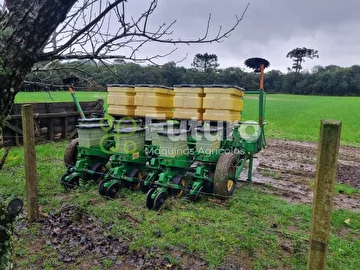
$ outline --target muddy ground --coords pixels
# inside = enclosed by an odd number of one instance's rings
[[[42,215],[38,221],[39,229],[39,234],[35,239],[31,240],[31,244],[27,255],[42,254],[46,248],[50,248],[57,254],[56,258],[59,262],[51,265],[51,269],[78,270],[103,269],[113,269],[136,270],[145,269],[149,270],[164,269],[207,269],[205,260],[197,256],[186,251],[180,247],[170,247],[165,251],[158,250],[157,248],[145,248],[137,252],[129,250],[129,239],[117,239],[109,234],[105,234],[101,222],[86,214],[76,207],[68,205],[64,205],[59,213]],[[27,261],[25,269],[45,269],[44,264],[44,255],[38,255],[36,261]],[[19,221],[16,227],[16,231],[21,233],[15,239],[18,237],[26,238],[26,231],[30,230],[29,223]],[[178,259],[181,263],[181,267],[172,264],[169,255]],[[24,269],[23,267],[17,267],[18,263],[15,263],[15,269]],[[110,261],[111,267],[108,266]]]
[[[280,140],[267,140],[268,147],[262,151],[257,156],[255,163],[254,177],[253,181],[264,186],[266,191],[285,198],[290,202],[311,204],[313,200],[313,189],[315,181],[317,150],[317,144],[315,143]],[[340,183],[360,190],[360,149],[358,148],[341,146],[339,151],[338,166],[336,176],[336,183]],[[334,208],[350,209],[356,211],[360,211],[360,195],[356,194],[349,195],[341,193],[344,192],[340,189],[334,196]]]

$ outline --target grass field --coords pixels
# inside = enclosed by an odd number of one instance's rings
[[[198,203],[188,203],[183,199],[167,199],[165,210],[160,213],[148,210],[145,206],[145,195],[141,192],[133,192],[122,190],[117,200],[107,200],[100,197],[95,184],[89,183],[83,184],[77,191],[65,192],[59,183],[59,178],[66,171],[62,159],[66,142],[45,144],[37,146],[37,157],[39,204],[43,213],[55,214],[66,205],[75,205],[78,210],[91,216],[103,227],[104,234],[129,241],[131,250],[137,251],[152,247],[161,251],[148,254],[148,256],[166,256],[174,267],[179,265],[180,257],[174,255],[173,250],[180,249],[206,260],[209,270],[221,265],[228,269],[236,269],[231,267],[243,267],[247,269],[306,269],[308,245],[308,237],[310,229],[311,206],[291,204],[274,196],[265,193],[255,185],[245,185],[237,189],[235,193],[228,201],[222,202],[209,197],[204,197]],[[88,267],[83,269],[114,269],[114,260],[101,260],[94,254],[86,254],[69,263],[62,262],[58,255],[59,250],[48,244],[40,225],[36,223],[27,224],[24,219],[20,222],[25,225],[16,230],[15,253],[16,269],[80,269],[79,265],[85,262]],[[327,269],[359,269],[360,263],[360,242],[359,237],[360,219],[357,212],[342,210],[334,210],[332,216],[332,224],[327,262]],[[24,198],[24,184],[23,148],[13,148],[7,162],[0,174],[0,193],[6,199],[16,197]],[[59,251],[71,248],[72,243],[63,242]],[[79,222],[75,217],[70,226],[76,226]],[[99,261],[100,265],[92,265],[93,261]],[[133,219],[120,218],[129,216]]]
[[[358,109],[360,105],[360,97],[332,97],[310,96],[284,95],[268,95],[266,106],[266,120],[270,124],[266,127],[267,137],[304,141],[317,141],[321,119],[342,120],[342,137],[341,135],[342,144],[349,145],[360,146],[360,126],[358,122]],[[252,118],[256,110],[256,100],[252,99],[245,99],[244,112],[244,119]]]
[[[59,179],[66,171],[62,160],[67,141],[37,145],[37,159],[39,202],[43,213],[56,213],[66,205],[74,205],[80,211],[91,215],[102,227],[104,234],[129,241],[131,250],[138,251],[152,247],[157,248],[161,253],[149,252],[148,257],[166,256],[172,266],[181,265],[181,259],[173,250],[184,250],[205,260],[210,270],[222,265],[222,269],[297,269],[306,269],[310,227],[311,207],[307,205],[291,204],[282,199],[264,192],[261,186],[246,184],[236,190],[234,195],[227,201],[223,202],[210,197],[203,197],[198,203],[188,203],[182,199],[167,199],[165,210],[159,213],[147,210],[145,206],[145,195],[140,192],[120,191],[120,198],[113,200],[106,200],[99,196],[96,183],[82,183],[77,191],[65,192],[59,183]],[[355,110],[359,107],[360,98],[313,97],[307,96],[269,95],[267,102],[267,136],[275,138],[316,141],[318,135],[320,118],[339,119],[343,121],[342,143],[360,146],[360,137]],[[78,265],[87,265],[87,269],[115,269],[115,261],[98,258],[96,254],[86,254],[69,263],[65,263],[58,258],[58,250],[48,244],[40,225],[22,220],[21,224],[27,225],[16,229],[15,252],[16,269],[80,269]],[[358,212],[343,210],[334,210],[332,214],[332,223],[327,260],[327,269],[360,269],[360,220]],[[4,168],[0,173],[0,194],[6,201],[14,197],[25,198],[25,173],[22,147],[12,148]],[[16,102],[47,101],[72,101],[71,96],[66,92],[52,92],[51,97],[46,93],[20,93],[16,98]],[[257,112],[256,97],[247,97],[245,101],[244,119],[254,120]],[[106,93],[89,93],[81,92],[76,95],[82,101],[101,98],[106,99]],[[73,243],[63,243],[59,250],[70,248]],[[79,222],[75,216],[71,227]]]
[[[360,125],[358,119],[360,104],[360,97],[330,97],[308,96],[282,95],[275,94],[267,96],[265,121],[269,123],[266,128],[266,135],[270,138],[278,138],[291,140],[308,141],[317,141],[321,119],[333,119],[342,121],[342,130],[341,143],[344,145],[360,146]],[[67,92],[51,92],[51,95],[42,91],[37,93],[19,93],[16,97],[16,102],[33,102],[40,101],[44,102],[59,101],[72,101],[71,95]],[[257,97],[253,95],[248,95],[244,100],[243,120],[255,120],[258,112],[257,101]],[[106,101],[106,92],[77,92],[77,97],[79,101],[94,100],[101,98]]]

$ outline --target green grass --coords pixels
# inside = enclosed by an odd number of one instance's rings
[[[131,249],[138,250],[147,247],[157,247],[169,258],[172,264],[179,264],[179,258],[173,256],[168,248],[177,248],[204,258],[211,269],[231,261],[237,268],[243,267],[251,269],[306,269],[311,212],[311,206],[290,204],[283,200],[263,192],[260,187],[245,185],[237,189],[234,195],[228,201],[220,203],[212,198],[203,198],[200,202],[193,204],[180,200],[170,199],[166,201],[166,210],[160,213],[147,210],[145,206],[145,195],[140,192],[121,191],[121,198],[109,201],[99,197],[96,184],[84,184],[76,191],[64,192],[58,180],[65,171],[62,159],[66,141],[37,146],[37,160],[39,195],[39,203],[45,213],[58,211],[65,204],[76,205],[83,211],[92,215],[100,221],[106,233],[130,241]],[[267,103],[266,120],[270,124],[266,127],[267,137],[293,140],[316,141],[319,130],[319,120],[324,119],[338,119],[343,121],[342,138],[343,144],[360,146],[360,135],[356,118],[356,114],[360,98],[350,98],[279,95],[268,95]],[[332,228],[330,236],[327,269],[359,269],[360,265],[360,218],[357,212],[334,209],[332,217]],[[29,230],[20,234],[24,237],[15,241],[16,257],[18,269],[29,269],[28,261],[34,263],[41,261],[45,269],[76,269],[75,265],[65,265],[56,259],[56,250],[46,246],[37,251],[32,250],[32,244],[39,235],[38,226],[34,223]],[[14,197],[25,198],[25,176],[22,148],[13,148],[3,169],[0,173],[0,194],[7,200]],[[72,101],[69,92],[51,92],[52,100],[47,93],[21,93],[17,95],[16,102],[48,101]],[[246,97],[243,115],[246,120],[256,120],[257,108],[257,97]],[[96,92],[78,92],[77,97],[82,101],[102,98],[106,100],[106,93]],[[353,194],[359,191],[345,185],[336,185],[335,192]],[[139,222],[136,226],[122,216],[132,215]],[[111,261],[105,263],[101,269],[112,269]],[[278,176],[279,172],[265,171],[270,177]],[[111,233],[105,230],[111,225]]]
[[[320,122],[323,119],[342,120],[342,126],[341,143],[344,145],[360,146],[360,126],[358,120],[358,109],[360,105],[360,97],[333,97],[311,96],[289,95],[272,94],[267,96],[265,122],[269,122],[266,128],[266,133],[267,137],[302,141],[318,141]],[[244,102],[243,116],[245,120],[256,120],[257,110],[257,98],[254,96],[248,96]]]
[[[168,250],[172,248],[183,250],[206,260],[210,268],[229,263],[253,269],[306,269],[311,213],[311,206],[290,204],[283,200],[263,192],[260,187],[245,185],[237,189],[234,195],[227,202],[221,202],[210,197],[204,198],[199,203],[188,203],[182,199],[168,199],[162,212],[149,211],[145,206],[146,195],[140,192],[121,191],[121,197],[115,200],[105,200],[99,196],[96,185],[89,183],[81,185],[77,191],[65,192],[59,184],[59,178],[65,171],[62,159],[66,142],[43,144],[36,147],[38,177],[39,203],[44,213],[59,211],[63,205],[70,204],[97,218],[107,234],[130,241],[130,249],[139,250],[149,246],[159,248],[164,256],[168,256],[172,264],[179,264],[179,259]],[[332,225],[327,262],[328,269],[359,269],[360,263],[360,215],[356,212],[341,210],[333,210]],[[48,269],[76,269],[76,265],[69,265],[57,260],[56,250],[46,245],[42,246],[35,252],[32,247],[39,235],[38,225],[34,223],[27,232],[20,232],[21,237],[15,243],[17,265],[19,269],[32,269],[27,262],[33,263],[40,262]],[[0,193],[7,200],[13,197],[25,198],[25,184],[22,148],[12,148],[7,162],[0,174]],[[132,221],[123,217],[127,215],[131,216],[139,222],[134,226]],[[101,269],[112,269],[111,261],[105,263]],[[340,193],[340,185],[336,188]],[[111,233],[107,228],[112,227]],[[351,220],[347,224],[344,220]]]
[[[269,123],[266,127],[266,137],[273,138],[304,141],[317,141],[321,119],[333,119],[342,121],[342,128],[341,143],[344,145],[360,146],[360,125],[358,119],[358,111],[360,104],[360,97],[331,97],[311,96],[289,95],[272,94],[267,96],[265,121]],[[52,92],[49,94],[45,92],[25,93],[19,93],[16,97],[16,102],[43,102],[72,101],[71,95],[66,91],[64,92]],[[257,120],[258,108],[258,98],[254,95],[249,95],[245,97],[243,115],[243,120]],[[106,104],[106,92],[77,92],[76,95],[79,101],[95,100],[100,98],[104,99]],[[104,107],[107,108],[107,103]]]
[[[71,94],[67,91],[53,91],[49,92],[21,92],[16,95],[15,101],[16,103],[31,102],[72,102],[73,100]],[[103,99],[106,101],[107,92],[76,92],[76,96],[79,101],[89,101],[99,99]]]

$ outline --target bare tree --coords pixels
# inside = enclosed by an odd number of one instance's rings
[[[210,35],[211,13],[206,23],[203,36],[192,40],[188,40],[174,37],[173,27],[177,20],[168,23],[164,23],[152,30],[149,21],[158,4],[158,0],[148,0],[148,7],[136,17],[128,15],[128,6],[131,1],[121,0],[84,0],[80,1],[72,0],[7,0],[7,9],[0,18],[0,129],[11,109],[15,96],[23,82],[25,77],[38,62],[47,61],[81,59],[97,59],[101,61],[108,59],[117,59],[142,60],[152,62],[173,52],[176,48],[166,53],[144,57],[138,57],[137,52],[149,42],[172,44],[193,44],[219,42],[229,37],[231,33],[239,24],[243,18],[249,4],[244,9],[239,16],[235,15],[234,24],[227,29],[220,27],[215,35]]]

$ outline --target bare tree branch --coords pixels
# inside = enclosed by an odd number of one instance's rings
[[[56,50],[48,53],[44,53],[39,59],[43,58],[50,57],[59,53],[66,49],[76,40],[83,34],[88,30],[89,30],[93,27],[107,15],[105,14],[107,14],[112,11],[112,9],[116,7],[119,3],[121,3],[126,0],[118,0],[111,4],[92,21],[79,31],[63,45]]]
[[[149,27],[149,19],[157,7],[157,0],[151,0],[147,9],[136,18],[130,16],[127,20],[125,15],[127,2],[126,0],[116,0],[107,2],[106,8],[102,6],[102,1],[91,0],[87,0],[82,7],[72,13],[61,28],[61,32],[57,31],[58,35],[57,43],[60,44],[57,48],[43,53],[39,56],[39,60],[44,61],[54,60],[95,59],[118,59],[137,60],[136,53],[149,42],[178,45],[183,44],[189,45],[192,44],[220,42],[229,37],[243,19],[249,7],[249,2],[245,7],[240,16],[236,15],[234,24],[226,30],[220,25],[215,35],[210,36],[210,30],[212,15],[209,14],[203,36],[196,39],[173,38],[173,28],[177,21],[175,20],[168,24],[164,23],[159,26],[154,32]],[[151,62],[162,57],[167,56],[177,49],[173,49],[169,53],[141,58],[142,61],[147,61]],[[99,9],[99,14],[92,17],[96,4]],[[119,27],[115,28],[110,26],[113,25],[115,16]],[[79,28],[80,16],[84,26]],[[72,25],[69,21],[73,21]]]

